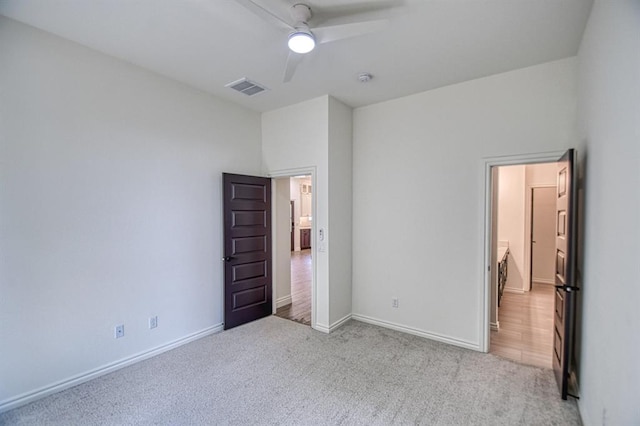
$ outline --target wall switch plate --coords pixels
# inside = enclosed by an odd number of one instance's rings
[[[394,297],[393,299],[392,297],[392,307],[394,308],[398,308],[399,306],[399,302],[398,298]]]
[[[115,338],[120,338],[124,336],[124,325],[119,325],[115,327]]]
[[[157,316],[153,316],[149,318],[149,329],[153,329],[157,327],[158,325],[158,318]]]

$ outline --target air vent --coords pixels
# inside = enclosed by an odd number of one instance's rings
[[[264,91],[268,89],[267,88],[245,78],[238,80],[225,85],[225,87],[228,87],[244,94],[248,96],[252,96]]]

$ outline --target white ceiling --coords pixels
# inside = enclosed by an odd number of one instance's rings
[[[291,82],[281,83],[287,55],[286,34],[233,0],[0,0],[0,13],[4,15],[161,74],[257,111],[266,111],[328,94],[354,107],[370,104],[460,82],[576,55],[593,0],[306,0],[317,18],[310,21],[311,25],[349,22],[338,15],[364,5],[385,7],[365,14],[367,19],[389,18],[389,25],[382,32],[320,45],[301,62]],[[250,97],[228,89],[225,84],[246,77],[268,87],[269,91]],[[303,0],[254,0],[260,5],[288,17],[288,7]],[[375,76],[369,83],[360,83],[356,76],[365,70]]]

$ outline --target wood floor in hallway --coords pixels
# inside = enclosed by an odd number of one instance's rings
[[[555,286],[547,284],[534,283],[532,291],[523,294],[507,292],[504,293],[498,313],[499,331],[491,331],[490,352],[496,355],[526,364],[552,369],[554,296]]]
[[[299,252],[291,252],[291,293],[292,303],[281,307],[277,309],[276,316],[302,323],[306,325],[311,325],[311,292],[312,270],[311,250],[307,249]]]

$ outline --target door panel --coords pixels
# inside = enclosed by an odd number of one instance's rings
[[[559,320],[563,322],[564,316],[564,298],[562,292],[560,292],[556,291],[555,304],[555,313]]]
[[[266,236],[259,236],[255,237],[251,237],[239,238],[233,240],[232,245],[233,243],[232,255],[235,255],[243,253],[258,252],[266,250]]]
[[[574,316],[575,292],[579,289],[575,286],[576,220],[575,214],[576,200],[576,185],[573,181],[575,174],[575,151],[571,148],[561,158],[558,163],[558,178],[556,208],[556,253],[555,282],[556,288],[554,326],[554,345],[553,368],[562,398],[567,399],[568,392],[569,372],[574,330]]]
[[[224,328],[228,329],[272,314],[271,234],[271,180],[266,178],[223,173],[224,242],[225,280],[225,321]]]
[[[292,199],[290,202],[290,243],[291,247],[290,251],[293,252],[295,249],[295,213],[294,202]]]

